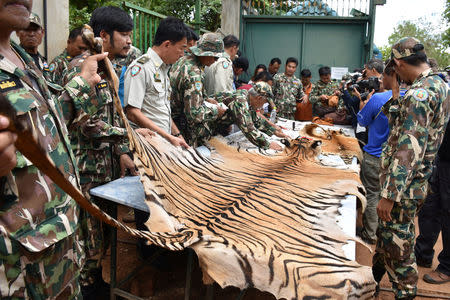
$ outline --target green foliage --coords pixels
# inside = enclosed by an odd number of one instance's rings
[[[443,42],[446,47],[450,48],[450,0],[447,0],[446,5],[446,7],[443,14],[443,18],[447,26],[447,28],[442,37]]]
[[[421,41],[425,48],[428,57],[436,59],[438,66],[442,68],[450,64],[450,58],[448,45],[444,44],[443,39],[444,34],[435,34],[430,31],[433,27],[430,23],[420,18],[415,24],[413,21],[404,21],[395,28],[393,33],[388,38],[390,46],[402,38],[407,36],[414,37]]]
[[[389,46],[381,46],[383,47],[379,47],[380,52],[382,53],[382,60],[385,61],[390,58],[391,47]]]
[[[175,16],[187,23],[193,23],[195,15],[195,4],[196,0],[154,0],[150,1],[146,0],[129,0],[127,1],[139,6],[159,13],[165,15]],[[96,8],[101,6],[110,5],[122,7],[123,0],[69,0],[70,6],[69,10],[70,16],[70,28],[73,28],[89,22],[91,12]],[[213,32],[220,27],[221,5],[221,0],[201,0],[201,27]]]

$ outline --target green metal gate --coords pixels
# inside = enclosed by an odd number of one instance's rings
[[[371,57],[373,41],[373,30],[376,4],[383,4],[384,1],[368,0],[325,0],[273,1],[263,0],[249,1],[241,0],[241,18],[240,35],[242,43],[241,51],[249,60],[250,64],[249,71],[252,72],[257,64],[268,64],[271,58],[278,57],[282,60],[283,65],[279,72],[284,72],[284,62],[289,57],[295,57],[300,61],[295,75],[299,76],[301,69],[307,68],[311,70],[314,80],[318,79],[318,70],[321,66],[340,67],[346,67],[351,71],[362,66]]]

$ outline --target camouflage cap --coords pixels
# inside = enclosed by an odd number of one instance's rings
[[[32,23],[37,25],[42,28],[43,27],[41,21],[40,17],[35,13],[32,12],[29,17],[30,23],[30,24]]]
[[[271,86],[267,83],[263,81],[260,81],[253,84],[253,88],[258,95],[265,97],[266,97],[268,101],[269,99],[273,98],[273,95]]]
[[[393,64],[394,62],[393,58],[399,59],[411,56],[420,51],[423,51],[423,45],[420,50],[416,49],[415,45],[421,44],[421,42],[415,38],[411,37],[406,37],[401,39],[392,46],[391,51],[390,61],[386,64],[386,67]]]
[[[218,34],[212,33],[205,33],[199,40],[197,45],[190,47],[190,49],[194,55],[199,56],[208,56],[219,57],[217,58],[223,57],[224,50],[224,46],[223,42],[221,38]]]

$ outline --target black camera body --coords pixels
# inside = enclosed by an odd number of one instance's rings
[[[372,76],[367,79],[356,82],[357,83],[351,85],[350,88],[351,89],[355,88],[356,89],[360,92],[361,100],[363,101],[367,99],[367,97],[372,90],[375,90],[375,93],[380,91],[380,81],[378,77],[374,76]]]

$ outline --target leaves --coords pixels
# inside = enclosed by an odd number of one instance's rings
[[[187,23],[193,23],[195,16],[195,4],[196,0],[154,0],[150,1],[146,0],[129,0],[127,1],[139,6],[159,13],[164,15],[177,17]],[[96,8],[101,6],[110,5],[122,7],[123,0],[70,0],[70,28],[72,29],[85,23],[89,22],[91,12]],[[221,0],[201,0],[201,27],[210,31],[215,31],[220,27],[221,17]]]

